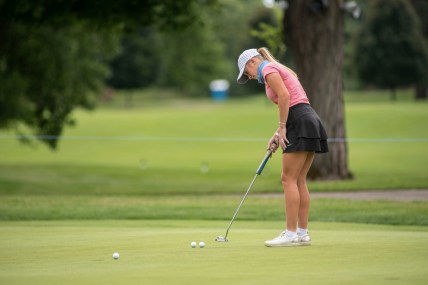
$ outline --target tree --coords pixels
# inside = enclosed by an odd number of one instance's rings
[[[0,127],[7,128],[15,127],[19,133],[22,125],[43,139],[43,142],[53,149],[57,146],[58,138],[62,133],[64,127],[73,123],[71,113],[76,107],[93,108],[94,99],[109,73],[108,62],[117,50],[117,35],[125,31],[131,31],[138,27],[155,26],[165,30],[173,30],[183,28],[192,24],[202,23],[202,18],[199,12],[201,5],[216,7],[217,0],[192,0],[182,1],[170,0],[156,1],[80,0],[69,1],[41,0],[30,1],[22,0],[1,0],[0,8]],[[46,136],[53,139],[45,140]]]
[[[213,27],[214,16],[210,16],[210,9],[201,6],[198,13],[205,19],[203,25],[192,24],[184,29],[174,30],[160,30],[155,27],[148,27],[138,29],[137,33],[128,33],[122,40],[123,53],[111,63],[113,74],[108,83],[113,87],[123,89],[129,89],[156,85],[180,90],[180,95],[197,97],[206,96],[209,91],[208,87],[211,80],[218,78],[228,78],[236,75],[232,70],[233,66],[224,60],[224,43],[220,41]]]
[[[71,25],[79,20],[87,21],[93,25],[97,29],[115,27],[119,24],[124,26],[128,30],[133,30],[137,27],[157,25],[161,28],[172,30],[185,27],[195,23],[202,23],[202,19],[199,14],[199,7],[205,6],[216,8],[218,0],[187,0],[183,1],[169,0],[158,1],[154,0],[129,1],[125,0],[77,0],[69,1],[47,0],[37,0],[33,1],[21,0],[2,0],[0,3],[0,22],[3,28],[9,24],[14,23],[23,23],[33,25],[52,24],[58,27],[65,27]]]
[[[117,89],[130,89],[141,88],[153,85],[157,78],[160,68],[162,57],[161,42],[161,38],[158,31],[152,27],[139,28],[138,31],[134,33],[128,33],[122,37],[121,42],[122,51],[110,64],[112,73],[107,82],[108,85]]]
[[[418,18],[410,3],[405,0],[372,0],[370,4],[369,14],[356,41],[356,56],[355,60],[357,67],[359,77],[364,83],[373,85],[381,88],[389,88],[391,91],[392,99],[395,99],[395,90],[399,87],[414,85],[421,82],[427,76],[428,56],[427,49],[423,39],[419,25]]]
[[[94,107],[95,99],[109,71],[107,67],[107,63],[117,50],[117,41],[113,33],[107,34],[90,32],[89,28],[83,24],[76,24],[58,31],[55,27],[42,25],[38,26],[19,24],[10,25],[3,37],[8,39],[0,47],[0,127],[13,127],[22,139],[29,140],[22,129],[30,129],[52,148],[56,148],[58,140],[55,138],[61,134],[65,126],[75,124],[70,114],[74,108],[80,107],[90,109]]]
[[[220,0],[219,3],[221,4],[220,15],[212,20],[213,28],[220,42],[224,43],[224,55],[223,59],[232,69],[232,75],[228,78],[232,83],[230,86],[230,92],[231,96],[246,96],[258,94],[264,90],[262,85],[256,82],[251,81],[244,85],[235,84],[238,70],[237,65],[237,59],[240,53],[245,49],[262,47],[260,44],[266,42],[251,36],[251,32],[254,28],[258,29],[257,25],[262,23],[271,24],[274,19],[272,12],[267,10],[260,0],[248,0],[244,1],[240,0]],[[264,15],[267,11],[271,15]]]
[[[286,48],[283,39],[281,18],[282,16],[280,9],[271,9],[265,8],[259,10],[259,12],[254,15],[250,23],[251,31],[251,35],[259,41],[256,47],[260,47],[264,46],[269,48],[270,51],[274,54],[276,59],[280,61],[283,61]]]
[[[346,138],[346,134],[342,77],[344,18],[342,7],[343,1],[337,0],[331,1],[299,0],[289,1],[283,17],[285,40],[287,47],[292,53],[295,63],[295,69],[310,100],[311,104],[317,112],[325,125],[329,138],[341,138],[330,143],[330,153],[317,156],[309,174],[310,178],[325,179],[348,179],[352,176],[348,168],[347,153],[347,142],[341,139]]]
[[[219,41],[217,36],[214,32],[210,19],[207,17],[203,26],[199,25],[193,25],[184,30],[175,31],[173,34],[168,32],[163,33],[161,43],[162,57],[157,84],[168,87],[176,87],[184,94],[196,97],[206,96],[209,92],[208,86],[213,79],[224,78],[228,78],[232,73],[231,66],[224,61],[224,55],[223,44]],[[205,13],[209,12],[201,9],[199,13]]]
[[[421,25],[421,29],[425,44],[425,48],[428,48],[428,18],[425,16],[428,15],[428,1],[424,0],[412,0],[411,2],[419,18]],[[421,81],[421,82],[417,83],[415,89],[415,98],[419,100],[423,100],[427,99],[428,93],[428,69],[427,73]]]

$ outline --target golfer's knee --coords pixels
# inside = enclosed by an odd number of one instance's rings
[[[281,181],[284,186],[288,184],[293,184],[297,185],[297,178],[293,176],[283,172],[281,177]]]

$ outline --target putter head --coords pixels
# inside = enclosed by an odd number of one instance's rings
[[[219,236],[214,240],[217,242],[228,242],[228,241],[225,237]]]

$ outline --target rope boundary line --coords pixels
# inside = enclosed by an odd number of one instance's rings
[[[176,142],[264,142],[268,140],[268,138],[255,138],[233,137],[167,137],[157,136],[159,137],[151,136],[65,136],[43,135],[0,135],[0,140],[15,139],[19,139],[23,140],[27,139],[52,140],[99,141],[153,141]],[[405,143],[428,142],[428,138],[328,138],[328,143],[359,142],[391,143]]]

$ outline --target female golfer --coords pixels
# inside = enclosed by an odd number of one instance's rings
[[[266,241],[265,245],[270,247],[282,246],[310,245],[311,239],[308,233],[308,222],[310,199],[306,182],[307,174],[314,159],[315,153],[323,153],[328,152],[327,135],[319,117],[310,105],[306,94],[296,75],[292,70],[276,61],[266,48],[245,50],[239,57],[238,62],[239,74],[236,82],[243,84],[250,79],[256,79],[259,83],[264,84],[267,97],[274,103],[278,105],[279,117],[279,125],[274,134],[268,143],[268,148],[274,152],[279,146],[283,149],[282,168],[282,183],[285,195],[286,229],[276,238]]]

